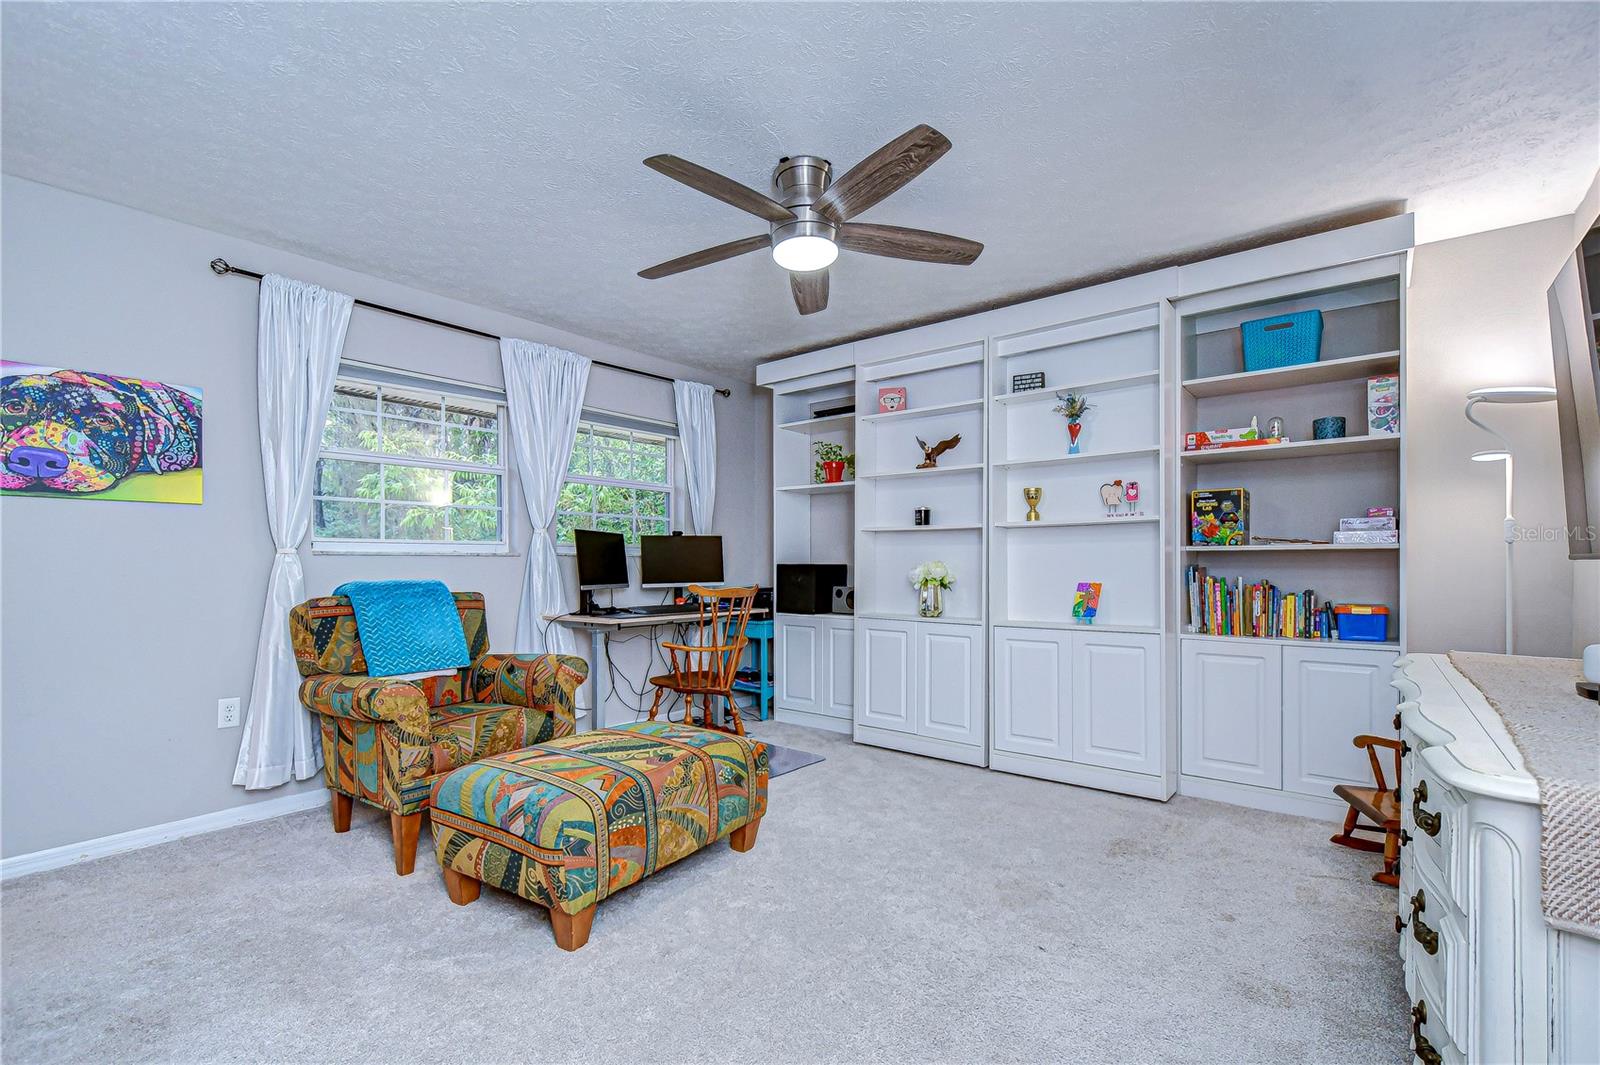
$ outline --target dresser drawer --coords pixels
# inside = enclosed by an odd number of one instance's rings
[[[1415,997],[1425,997],[1434,1013],[1433,1019],[1457,1045],[1467,1043],[1470,983],[1465,917],[1442,888],[1442,879],[1427,861],[1416,862],[1401,899],[1403,927],[1401,933],[1408,976],[1408,992]]]
[[[1466,1065],[1466,1056],[1450,1039],[1440,1022],[1434,1002],[1424,992],[1420,994],[1413,993],[1413,1003],[1410,1020],[1412,1033],[1411,1047],[1416,1060],[1428,1065],[1436,1061],[1446,1065]]]
[[[1463,883],[1455,867],[1462,849],[1460,837],[1466,804],[1460,793],[1431,774],[1420,752],[1413,750],[1409,757],[1409,772],[1405,773],[1400,791],[1402,829],[1411,837],[1405,849],[1432,865],[1443,881],[1442,885],[1455,901],[1463,895]]]

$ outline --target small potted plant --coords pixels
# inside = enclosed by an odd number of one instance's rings
[[[1078,438],[1081,431],[1081,419],[1091,408],[1086,395],[1079,393],[1064,393],[1056,392],[1056,398],[1061,402],[1053,408],[1054,412],[1062,415],[1067,419],[1069,438],[1069,454],[1079,454]]]
[[[908,575],[911,584],[918,590],[919,602],[918,613],[921,617],[934,618],[942,615],[942,591],[950,589],[953,585],[954,579],[945,563],[941,561],[929,561],[914,567]]]
[[[814,444],[814,453],[816,461],[815,476],[817,483],[838,483],[844,481],[847,471],[853,471],[855,457],[853,453],[847,453],[840,443],[829,441],[819,441]]]

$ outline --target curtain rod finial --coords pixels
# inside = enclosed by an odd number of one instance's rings
[[[231,272],[231,266],[226,260],[219,257],[212,260],[209,265],[212,271],[220,276],[224,276]]]

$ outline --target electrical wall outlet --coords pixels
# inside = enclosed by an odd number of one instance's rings
[[[217,700],[217,728],[228,728],[240,725],[241,697],[232,697]]]

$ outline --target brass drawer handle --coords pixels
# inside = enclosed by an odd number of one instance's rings
[[[1428,800],[1428,790],[1425,780],[1420,782],[1413,788],[1413,821],[1430,836],[1437,836],[1441,827],[1441,814],[1426,811],[1421,804]]]
[[[1416,1057],[1426,1065],[1442,1065],[1443,1058],[1439,1051],[1435,1049],[1422,1033],[1422,1027],[1427,1021],[1428,1012],[1425,1001],[1419,999],[1412,1011],[1414,1051]]]
[[[1430,956],[1436,954],[1438,949],[1438,934],[1421,920],[1420,915],[1426,908],[1425,893],[1419,889],[1411,899],[1411,926],[1414,938]]]

